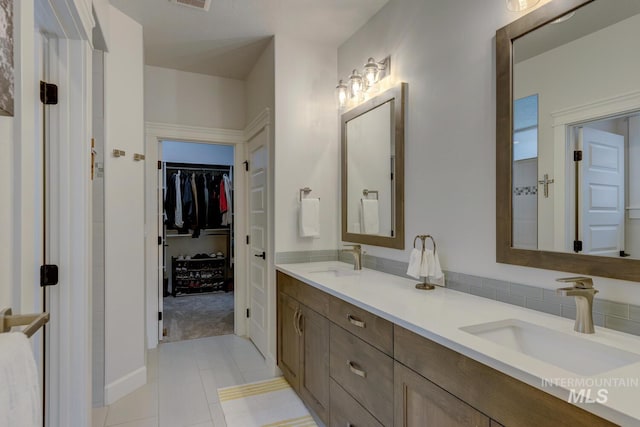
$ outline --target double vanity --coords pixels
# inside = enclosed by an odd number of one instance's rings
[[[327,425],[334,426],[544,426],[575,426],[640,425],[640,338],[599,327],[594,335],[574,332],[574,321],[443,288],[427,292],[416,289],[412,280],[368,269],[354,270],[352,265],[338,261],[277,265],[278,307],[278,364],[285,377],[305,402]]]

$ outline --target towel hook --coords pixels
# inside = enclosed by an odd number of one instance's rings
[[[430,235],[417,235],[414,239],[413,246],[416,250],[416,243],[419,238],[422,244],[421,252],[424,254],[426,247],[426,239],[428,238],[432,241],[434,256],[436,252],[436,243],[434,238]],[[424,276],[423,282],[415,285],[416,288],[422,290],[431,290],[436,289],[434,285],[428,282],[428,277]]]

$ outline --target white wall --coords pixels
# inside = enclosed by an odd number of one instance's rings
[[[334,249],[338,246],[339,153],[338,116],[334,101],[335,73],[337,61],[335,48],[306,42],[286,35],[277,35],[276,39],[275,62],[275,85],[276,89],[275,118],[275,252],[292,251]],[[311,197],[320,197],[320,238],[298,238],[298,224],[299,188],[311,187]]]
[[[214,128],[237,129],[244,129],[245,123],[245,90],[243,81],[180,71],[164,68],[149,66],[144,66],[145,83],[145,121],[152,122]]]
[[[245,83],[246,111],[246,118],[245,122],[247,125],[261,113],[265,108],[269,108],[273,112],[275,105],[275,66],[274,62],[275,58],[275,44],[273,38],[259,58],[248,76]]]
[[[214,145],[198,143],[193,143],[174,141],[162,141],[162,160],[165,162],[190,163],[225,165],[234,165],[234,147],[230,145]]]
[[[557,154],[554,142],[553,114],[564,109],[575,107],[639,90],[638,77],[640,70],[640,57],[632,53],[637,49],[636,42],[640,37],[640,14],[591,34],[514,65],[514,95],[517,99],[538,93],[539,113],[538,178],[546,173],[556,181],[550,187],[550,198],[539,198],[538,248],[554,251],[554,235],[563,232],[563,226],[554,222],[554,210],[558,208],[554,202],[554,193],[565,185],[562,172],[554,169],[554,161]],[[519,48],[516,42],[514,49]]]
[[[105,403],[109,404],[146,382],[145,358],[144,231],[144,162],[133,161],[133,153],[144,153],[143,78],[143,62],[142,27],[115,8],[110,7],[110,24],[119,31],[111,33],[110,52],[104,55],[105,72],[104,79],[105,101],[105,174],[104,178],[105,220]],[[110,154],[115,148],[126,151],[126,156],[117,158]]]
[[[556,288],[555,279],[567,273],[500,264],[495,263],[495,31],[520,16],[507,11],[503,0],[489,0],[480,2],[456,1],[391,0],[386,6],[338,50],[338,76],[346,76],[353,67],[362,67],[369,55],[379,59],[390,54],[392,58],[392,76],[395,80],[408,82],[408,110],[405,134],[405,158],[406,176],[405,201],[406,247],[405,251],[373,247],[366,247],[369,254],[404,261],[408,260],[410,243],[416,234],[430,233],[436,238],[443,269],[549,288]],[[640,287],[636,283],[600,278],[596,281],[601,298],[640,304]],[[305,143],[306,149],[314,149],[314,143]],[[338,165],[337,154],[331,162]],[[333,172],[337,177],[337,167],[333,167]],[[314,164],[308,160],[307,167]]]

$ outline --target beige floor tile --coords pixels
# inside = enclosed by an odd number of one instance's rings
[[[269,368],[263,367],[264,368],[253,369],[242,371],[241,372],[245,383],[249,383],[259,381],[270,379],[275,377],[273,370]]]
[[[118,425],[124,423],[158,416],[158,383],[154,381],[145,385],[137,390],[117,401],[113,404],[109,406],[105,426],[111,426]]]
[[[227,427],[226,423],[222,409],[220,403],[212,403],[209,407],[214,427]]]
[[[121,424],[119,424],[113,427],[158,427],[158,421],[157,417],[149,417],[151,418],[147,418],[140,420],[133,421]]]
[[[92,427],[104,427],[105,425],[108,409],[108,407],[100,407],[96,408],[92,408]]]

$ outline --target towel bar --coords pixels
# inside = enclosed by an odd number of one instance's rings
[[[37,330],[49,321],[50,315],[46,312],[39,314],[13,315],[11,308],[7,308],[0,311],[0,333],[9,332],[13,326],[27,326],[21,331],[30,338]]]
[[[303,197],[303,192],[306,195],[312,191],[312,189],[308,187],[304,187],[306,188],[302,188],[298,191],[300,191],[300,202],[302,201]]]
[[[377,190],[373,190],[363,189],[363,191],[362,192],[365,197],[368,197],[369,194],[374,194],[375,192],[375,199],[378,200],[379,198],[379,191]]]

